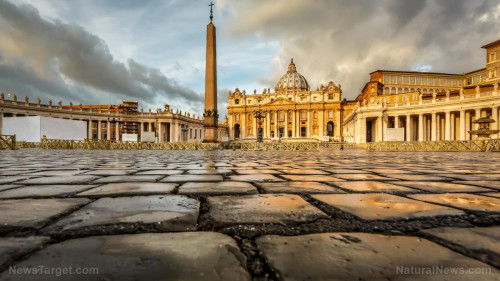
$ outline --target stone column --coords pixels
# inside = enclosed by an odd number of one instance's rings
[[[267,138],[271,138],[271,114],[269,111],[267,115],[266,113],[266,136]]]
[[[172,122],[168,123],[170,124],[170,137],[169,141],[172,142],[173,142],[173,137],[175,133],[174,132],[174,126]],[[200,133],[200,139],[202,139],[201,132]],[[241,135],[241,130],[240,133]]]
[[[257,135],[257,126],[258,126],[257,122],[257,118],[255,116],[253,119],[253,135],[256,139]]]
[[[87,137],[90,141],[92,138],[92,121],[90,118],[88,121],[88,137]]]
[[[379,142],[383,141],[383,117],[379,116],[376,120],[377,126],[377,136],[376,140]]]
[[[437,117],[435,112],[432,112],[431,123],[431,141],[436,141],[437,139]]]
[[[107,121],[107,140],[111,140],[110,127],[110,121]]]
[[[399,128],[399,117],[400,116],[396,115],[394,117],[395,122],[394,120],[394,128]]]
[[[388,126],[387,121],[386,122],[382,116],[382,128],[381,141],[385,141],[385,137],[386,138],[385,136],[387,127],[387,124]]]
[[[476,120],[477,119],[481,118],[481,109],[475,109],[475,115],[473,120],[472,121]],[[473,129],[475,130],[479,129],[479,124],[475,124],[475,125]]]
[[[246,133],[247,129],[246,118],[247,120],[247,115],[246,110],[243,114],[243,116],[239,116],[243,118],[241,119],[240,136],[241,134],[240,139],[245,139],[247,138]]]
[[[116,128],[115,126],[116,141],[119,141],[120,140],[119,129],[119,122],[116,122],[115,124]]]
[[[140,141],[144,140],[143,139],[144,127],[144,122],[141,122],[139,123],[140,127]]]
[[[466,115],[465,122],[465,128],[466,126],[465,135],[465,140],[470,140],[471,138],[471,137],[468,131],[470,130],[471,126],[471,113],[472,112],[468,111],[464,114]]]
[[[424,139],[424,125],[423,114],[419,114],[418,117],[418,141],[423,141]]]
[[[100,141],[101,137],[101,130],[102,132],[101,125],[101,120],[96,121],[99,123],[97,123],[98,125],[98,138]]]
[[[451,120],[450,111],[446,111],[445,114],[445,140],[451,140]]]
[[[459,132],[460,140],[466,140],[466,122],[465,118],[466,118],[465,114],[465,110],[461,110],[460,113],[460,125]]]
[[[406,135],[406,141],[410,141],[412,140],[411,137],[411,115],[407,114],[409,115],[406,115],[406,129],[405,127]]]
[[[162,124],[161,122],[158,122],[158,134],[159,134],[158,138],[159,142],[163,142]]]
[[[284,121],[285,119],[283,133],[283,138],[288,138],[288,112],[286,109],[284,113],[285,115]]]
[[[491,123],[491,129],[493,130],[497,130],[499,127],[498,113],[499,108],[497,107],[492,107],[492,113],[491,118],[496,121],[493,123]],[[499,133],[491,135],[491,136],[493,139],[498,138],[498,134]]]
[[[295,138],[296,136],[296,126],[297,128],[296,122],[297,124],[296,117],[296,110],[293,110],[292,113],[292,138]]]
[[[309,109],[307,112],[307,124],[306,137],[310,138],[312,134],[311,133],[312,127],[311,123],[312,115],[312,111]]]

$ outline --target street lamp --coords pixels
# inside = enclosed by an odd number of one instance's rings
[[[261,119],[265,118],[267,114],[267,112],[261,110],[261,106],[260,104],[258,110],[254,110],[253,112],[254,116],[257,120],[258,127],[257,142],[262,142],[263,140],[261,123]]]
[[[341,144],[340,149],[343,150],[344,148],[344,135],[343,131],[344,119],[344,107],[347,101],[345,97],[341,102],[340,105],[340,136]]]

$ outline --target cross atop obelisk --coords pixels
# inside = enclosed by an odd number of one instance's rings
[[[218,142],[218,122],[217,99],[217,78],[216,55],[216,29],[212,22],[213,18],[213,3],[210,3],[210,22],[207,26],[207,35],[206,58],[205,96],[205,110],[203,115],[204,117],[204,142]]]

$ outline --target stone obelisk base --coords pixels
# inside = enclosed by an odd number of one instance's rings
[[[218,138],[218,134],[217,119],[216,121],[214,117],[205,117],[204,122],[204,138],[203,142],[206,143],[215,143],[219,142]]]

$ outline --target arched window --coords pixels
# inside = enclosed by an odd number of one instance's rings
[[[423,94],[427,94],[428,90],[427,89],[423,89]]]
[[[334,133],[334,125],[332,121],[329,121],[327,124],[327,134],[329,137],[333,137]]]
[[[404,93],[408,93],[408,88],[404,88]]]
[[[388,94],[390,90],[389,91],[389,87],[385,87],[384,90],[384,94]]]
[[[393,87],[391,89],[391,94],[396,94],[396,89],[397,88]]]
[[[403,92],[402,88],[398,88],[397,94],[402,93],[403,93]]]

